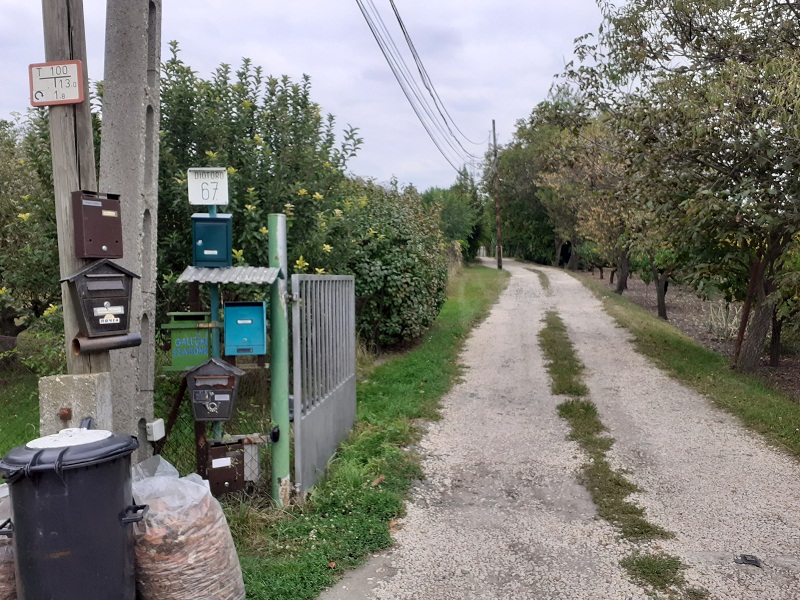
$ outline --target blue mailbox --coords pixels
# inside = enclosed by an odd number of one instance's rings
[[[245,355],[267,355],[267,337],[266,302],[225,302],[224,307],[224,352],[226,356]]]
[[[230,267],[232,263],[232,214],[221,214],[213,215],[206,213],[194,213],[192,217],[193,266],[200,267]]]

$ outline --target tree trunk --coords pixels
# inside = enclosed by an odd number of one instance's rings
[[[569,260],[566,266],[567,270],[577,270],[578,265],[579,261],[579,256],[573,244]]]
[[[604,279],[604,269],[602,266],[598,266],[599,274],[599,279],[602,280]]]
[[[628,252],[622,254],[618,266],[618,276],[617,280],[616,293],[621,294],[627,289],[627,283],[629,272],[629,268],[630,266]]]
[[[761,294],[753,309],[753,315],[745,337],[735,366],[739,370],[745,372],[753,372],[758,368],[764,348],[764,344],[772,321],[773,309],[763,293]]]
[[[555,245],[556,249],[554,258],[552,266],[555,267],[559,267],[560,259],[563,246],[565,242],[561,241],[557,241]]]
[[[778,317],[776,311],[773,311],[772,322],[772,328],[770,348],[770,367],[777,367],[780,365],[781,349],[781,338],[783,319]]]
[[[652,269],[653,280],[655,285],[658,315],[662,320],[668,320],[665,299],[668,277],[669,277],[668,273],[660,271],[654,266]]]

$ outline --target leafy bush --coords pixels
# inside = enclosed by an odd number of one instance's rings
[[[367,342],[383,346],[390,346],[411,341],[421,336],[437,316],[445,298],[447,278],[446,244],[439,228],[439,212],[437,206],[426,207],[421,197],[412,186],[399,191],[395,183],[388,187],[354,179],[344,186],[341,206],[320,215],[313,244],[308,245],[309,253],[294,264],[296,272],[335,272],[355,275],[357,300],[356,315],[359,336]]]

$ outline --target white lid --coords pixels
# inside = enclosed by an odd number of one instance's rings
[[[103,430],[76,428],[66,428],[55,434],[42,437],[27,443],[26,447],[32,449],[45,449],[66,447],[70,447],[93,443],[107,438],[113,435],[111,431]]]

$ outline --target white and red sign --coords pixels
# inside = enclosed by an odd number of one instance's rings
[[[31,106],[45,106],[82,103],[84,99],[82,62],[78,60],[61,61],[33,64],[29,65],[30,95]]]

